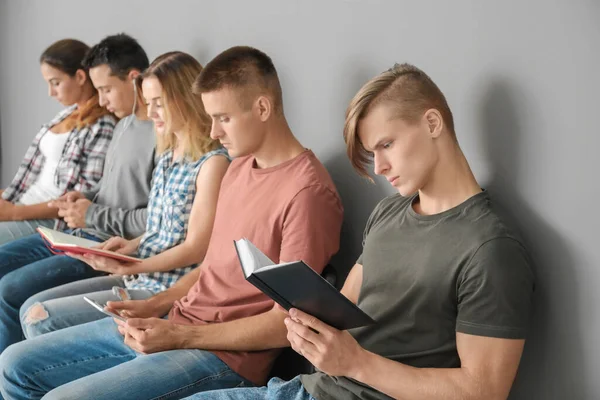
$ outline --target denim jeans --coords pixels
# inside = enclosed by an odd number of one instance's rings
[[[174,350],[145,355],[137,353],[126,345],[112,318],[105,318],[100,320],[50,333],[10,346],[0,357],[0,392],[5,399],[86,399],[180,399],[197,392],[253,385],[233,371],[214,354],[201,350]]]
[[[316,400],[307,392],[306,392],[299,377],[296,377],[289,381],[284,381],[279,378],[272,378],[265,387],[251,388],[237,388],[199,393],[186,398],[185,400],[279,400]]]
[[[103,275],[79,260],[64,256],[54,256],[37,233],[0,246],[0,352],[10,345],[23,339],[19,315],[20,309],[24,302],[33,295],[50,288],[78,280]]]
[[[102,276],[74,282],[43,291],[29,298],[22,306],[20,312],[21,327],[26,339],[30,339],[39,335],[101,319],[107,316],[95,309],[82,298],[85,296],[103,305],[108,301],[117,301],[122,299],[113,292],[112,287],[126,287],[121,276]],[[150,297],[154,294],[148,290],[126,290],[132,300],[142,300]]]
[[[43,219],[41,220],[11,221],[4,221],[0,222],[0,245],[25,237],[36,234],[36,228],[40,226],[51,228],[56,224],[56,220],[52,219]]]

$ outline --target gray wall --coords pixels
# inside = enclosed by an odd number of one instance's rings
[[[235,44],[248,44],[261,48],[273,57],[282,78],[288,118],[297,136],[322,159],[336,181],[347,211],[343,239],[344,254],[335,261],[347,268],[360,251],[360,236],[367,216],[378,199],[392,191],[380,180],[375,187],[356,177],[346,160],[341,132],[345,106],[364,80],[402,60],[414,63],[429,73],[444,91],[455,114],[459,139],[479,179],[494,195],[523,234],[536,261],[537,287],[536,314],[513,395],[514,399],[600,399],[600,344],[599,300],[600,254],[596,231],[596,201],[600,196],[598,176],[598,132],[600,40],[600,4],[596,1],[576,1],[432,2],[368,0],[331,0],[177,1],[161,2],[103,0],[99,2],[0,0],[0,42],[1,184],[9,183],[27,146],[40,125],[60,108],[48,97],[36,60],[47,44],[65,37],[76,37],[92,44],[107,34],[124,31],[138,38],[151,57],[175,48],[193,53],[203,64],[220,51]]]

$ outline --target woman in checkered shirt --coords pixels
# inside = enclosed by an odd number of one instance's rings
[[[210,137],[211,119],[205,112],[200,97],[192,94],[192,84],[201,71],[201,65],[190,55],[180,52],[171,52],[158,57],[143,74],[141,86],[148,109],[148,115],[154,123],[157,139],[157,153],[161,154],[153,175],[153,181],[148,207],[148,218],[145,235],[130,241],[117,237],[109,239],[101,247],[125,254],[133,254],[143,259],[141,263],[124,263],[105,257],[72,255],[96,269],[112,274],[71,283],[41,293],[29,299],[25,304],[34,304],[24,315],[23,328],[27,338],[51,331],[99,319],[105,316],[84,302],[81,295],[65,297],[65,293],[82,293],[101,304],[114,300],[127,299],[145,299],[172,286],[177,280],[197,266],[204,257],[212,230],[220,185],[230,161],[226,150]],[[44,309],[44,318],[30,318]]]
[[[35,233],[36,227],[41,226],[53,227],[59,214],[57,208],[48,208],[48,202],[70,191],[86,191],[95,187],[101,179],[107,149],[111,140],[116,120],[107,110],[100,106],[97,94],[89,78],[88,73],[80,64],[89,47],[85,43],[72,39],[65,39],[55,43],[43,52],[40,58],[41,72],[48,85],[49,95],[67,107],[47,124],[43,125],[28,149],[16,174],[9,187],[0,191],[0,244]]]

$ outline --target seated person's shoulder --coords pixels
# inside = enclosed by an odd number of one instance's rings
[[[371,213],[367,226],[371,227],[379,222],[398,215],[398,213],[407,208],[414,197],[405,197],[397,193],[381,199]]]

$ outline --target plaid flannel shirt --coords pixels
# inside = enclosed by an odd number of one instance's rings
[[[106,115],[101,117],[92,124],[79,129],[75,128],[70,132],[65,145],[54,177],[56,186],[64,193],[74,190],[79,191],[86,191],[94,189],[98,185],[102,175],[106,153],[111,140],[116,120],[112,115]],[[17,203],[21,197],[37,179],[41,171],[45,158],[39,148],[39,144],[44,135],[48,133],[51,127],[59,123],[69,116],[76,108],[76,104],[63,110],[52,120],[48,124],[44,124],[29,147],[21,164],[14,178],[9,186],[2,194],[2,198],[13,203]],[[66,224],[61,220],[56,224],[56,229],[66,229]]]
[[[140,243],[137,253],[142,258],[148,258],[163,252],[184,242],[187,233],[189,220],[196,191],[196,178],[203,163],[211,157],[217,155],[223,155],[229,158],[228,154],[225,149],[220,148],[206,153],[198,161],[178,160],[173,162],[173,151],[168,151],[162,154],[154,170],[152,187],[148,204],[148,217],[146,231]],[[156,293],[166,290],[182,277],[193,269],[197,265],[191,265],[169,271],[148,273],[124,277],[127,288],[132,289],[145,289]]]

